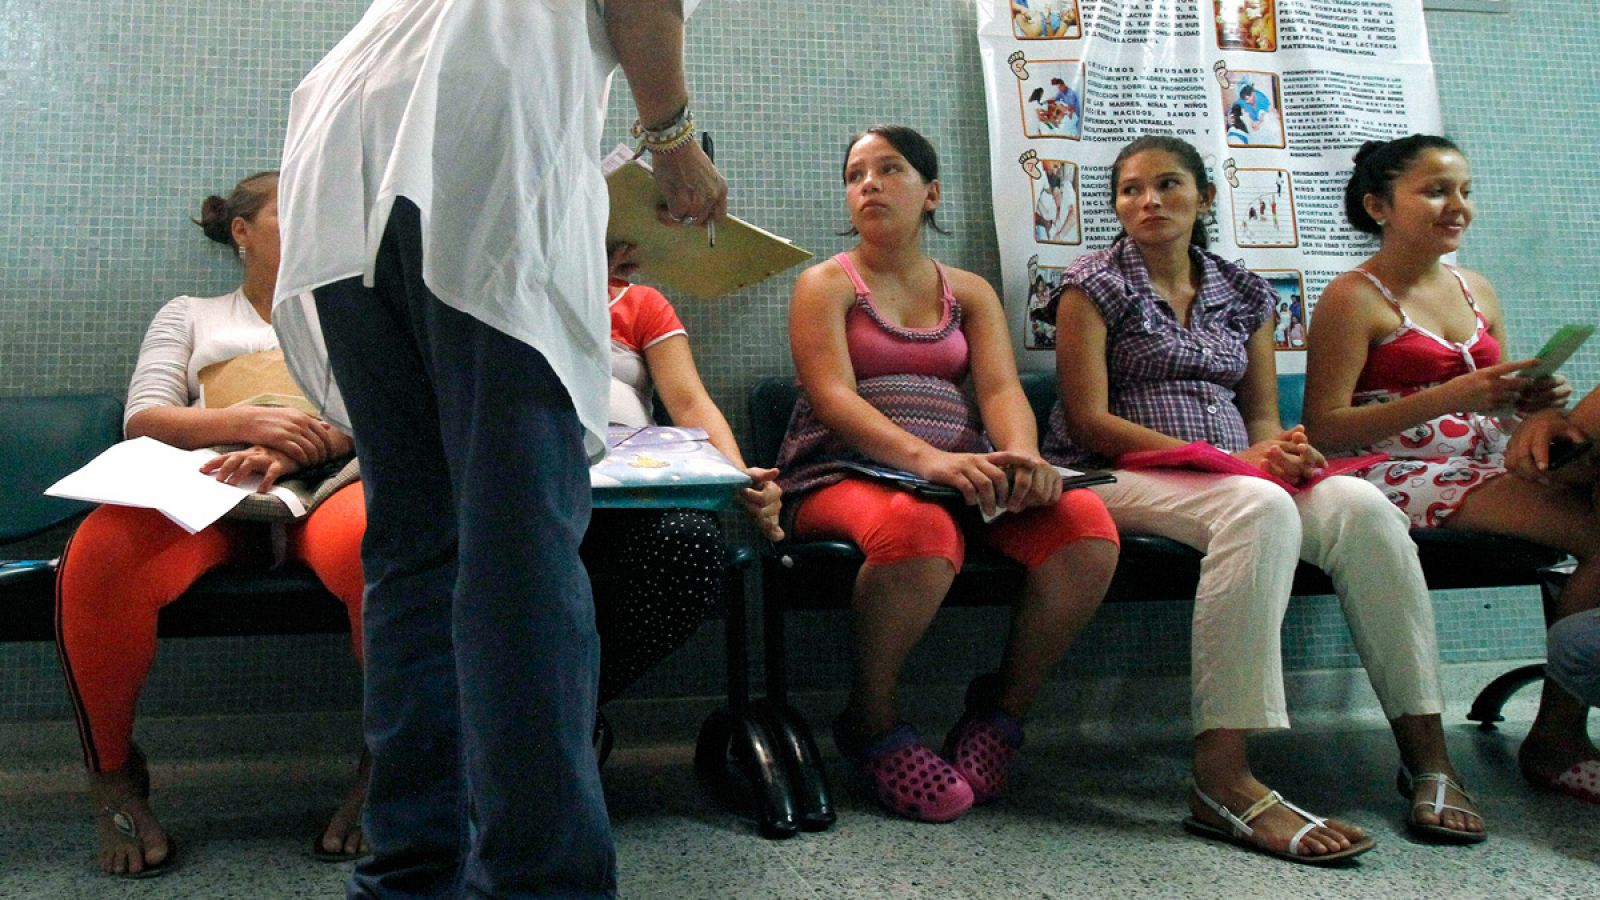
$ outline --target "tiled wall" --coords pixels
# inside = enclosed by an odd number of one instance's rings
[[[218,294],[237,284],[232,262],[189,223],[205,193],[224,191],[245,174],[275,165],[289,93],[303,72],[362,14],[362,0],[163,3],[140,0],[55,0],[0,4],[0,394],[88,391],[123,393],[142,331],[160,304],[177,293]],[[902,4],[708,0],[690,24],[691,72],[701,121],[717,137],[718,161],[733,186],[731,209],[825,256],[847,247],[838,172],[846,136],[872,121],[902,121],[930,134],[943,155],[946,235],[929,235],[930,253],[999,279],[989,200],[985,117],[971,0]],[[1595,318],[1600,295],[1600,233],[1593,229],[1590,198],[1600,190],[1600,92],[1590,74],[1600,61],[1592,0],[1511,4],[1511,15],[1432,12],[1428,16],[1446,123],[1475,161],[1480,215],[1461,260],[1493,277],[1509,312],[1513,352],[1532,351],[1557,322]],[[355,696],[342,638],[177,640],[165,644],[143,706],[145,712],[347,706]],[[742,431],[744,392],[760,375],[790,371],[785,338],[787,275],[728,298],[680,305],[708,384]],[[1078,645],[1073,671],[1182,673],[1187,665],[1187,605],[1152,604],[1108,609]],[[1447,661],[1536,655],[1542,644],[1537,602],[1531,590],[1437,594],[1442,645]],[[943,617],[911,677],[956,681],[993,658],[1003,631],[997,616],[960,610]],[[44,645],[0,645],[0,719],[64,715],[52,650]],[[1335,601],[1296,600],[1285,629],[1289,664],[1299,668],[1350,666],[1355,660]],[[718,688],[715,628],[705,628],[694,645],[641,686],[646,693],[711,693]],[[836,665],[797,657],[799,683],[837,687],[844,674]],[[1600,377],[1600,348],[1589,347],[1567,369],[1582,390]],[[838,641],[837,620],[802,618],[796,640]],[[621,140],[633,115],[623,86],[614,98],[610,135]],[[261,676],[262,670],[294,672],[304,683]]]

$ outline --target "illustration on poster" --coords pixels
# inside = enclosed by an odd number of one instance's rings
[[[1022,153],[1019,158],[1019,162],[1027,175],[1032,179],[1036,179],[1041,177],[1041,168],[1038,159],[1038,155],[1036,151],[1030,148]]]
[[[1053,350],[1055,346],[1056,332],[1054,311],[1050,302],[1060,285],[1061,279],[1066,269],[1064,266],[1040,266],[1038,254],[1028,258],[1026,266],[1028,289],[1024,335],[1024,348],[1031,350]]]
[[[1020,80],[1024,80],[1028,78],[1028,74],[1026,66],[1026,60],[1023,51],[1017,50],[1011,53],[1008,58],[1008,63],[1014,75]]]
[[[1025,171],[1030,161],[1042,169],[1043,179],[1030,173],[1034,198],[1032,213],[1034,237],[1036,241],[1045,243],[1074,244],[1080,243],[1077,178],[1077,165],[1065,160],[1033,160],[1024,161]]]
[[[1220,84],[1229,147],[1264,147],[1281,148],[1285,146],[1277,75],[1269,72],[1251,71],[1229,71],[1221,60],[1213,67]]]
[[[1229,184],[1235,242],[1242,247],[1296,247],[1299,242],[1293,207],[1292,184],[1285,169],[1236,168],[1230,159],[1224,170]]]
[[[1012,68],[1014,73],[1020,69],[1028,73],[1026,77],[1019,75],[1019,97],[1023,104],[1024,133],[1030,137],[1058,137],[1076,140],[1081,138],[1082,120],[1081,87],[1084,73],[1079,60],[1025,60],[1020,63],[1013,59]],[[1029,81],[1040,85],[1027,91]]]
[[[1232,49],[1266,52],[1276,51],[1275,0],[1214,0],[1216,34],[1219,49],[1227,50]]]
[[[1044,39],[1073,39],[1081,37],[1077,0],[1009,0],[1014,37],[1025,40]]]
[[[1303,276],[1299,270],[1255,270],[1256,274],[1264,278],[1279,296],[1275,308],[1274,333],[1274,348],[1281,351],[1304,351],[1306,347],[1305,336],[1307,313],[1304,302]]]

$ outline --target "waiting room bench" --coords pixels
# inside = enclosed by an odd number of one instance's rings
[[[44,489],[122,439],[122,402],[108,395],[0,397],[0,554],[24,541],[58,547],[69,527],[92,508],[91,504],[43,496]],[[292,563],[272,571],[227,568],[208,573],[178,600],[161,610],[157,631],[162,638],[333,633],[348,631],[345,609],[305,567]],[[718,748],[715,766],[708,753],[697,768],[724,792],[752,793],[760,821],[780,830],[796,817],[786,802],[788,781],[772,782],[780,749],[770,745],[769,730],[750,726],[744,579],[756,553],[747,546],[731,546],[724,566],[725,642],[730,652],[727,673],[728,707],[713,712],[703,725],[701,745]],[[0,641],[53,641],[55,567],[52,560],[32,560],[0,569]],[[620,588],[613,573],[591,573],[597,598]]]
[[[0,548],[67,526],[92,508],[91,504],[43,496],[44,489],[122,439],[122,404],[118,399],[98,394],[0,398]],[[289,565],[274,571],[224,569],[207,574],[181,599],[161,611],[159,633],[164,637],[323,633],[349,630],[343,607],[304,567]],[[54,568],[42,560],[33,565],[0,570],[0,640],[53,640]]]
[[[803,830],[822,830],[835,820],[830,792],[810,727],[788,703],[785,616],[795,610],[848,609],[855,574],[865,558],[857,547],[845,541],[789,541],[768,547],[761,560],[762,616],[764,635],[765,697],[750,703],[752,721],[772,734],[768,744],[781,749],[780,771],[765,779],[776,784],[786,778],[791,796],[785,803],[797,811],[794,822],[763,823],[763,833],[776,836]],[[1521,540],[1438,529],[1417,529],[1412,532],[1431,589],[1540,585],[1547,598],[1560,581],[1546,570],[1565,559],[1562,553]],[[1176,541],[1153,535],[1126,533],[1107,602],[1193,600],[1203,554]],[[968,557],[947,598],[946,605],[984,606],[1009,604],[1023,585],[1022,567],[987,548],[969,545]],[[773,466],[798,394],[792,377],[768,377],[754,387],[749,400],[752,436],[748,457],[754,466]],[[1484,690],[1469,716],[1491,728],[1500,708],[1513,691],[1542,677],[1542,666],[1525,666],[1507,673]],[[1022,382],[1043,434],[1057,393],[1053,373],[1025,373]],[[1299,422],[1303,375],[1280,376],[1280,408],[1285,424]],[[1306,597],[1334,593],[1327,575],[1303,562],[1297,571],[1293,594]]]
[[[733,547],[724,570],[728,706],[711,713],[701,728],[696,754],[696,769],[718,792],[752,803],[761,834],[775,838],[828,827],[836,818],[817,747],[806,724],[788,705],[783,617],[789,609],[845,609],[861,553],[847,542],[787,542],[762,554],[766,697],[750,698],[744,571],[756,556],[748,547]],[[121,402],[106,396],[0,397],[0,549],[68,525],[90,505],[42,496],[43,489],[121,439]],[[348,629],[343,608],[304,568],[290,566],[274,571],[224,569],[209,574],[160,614],[159,633],[164,637],[331,633]],[[1560,554],[1524,542],[1446,532],[1415,531],[1433,588],[1480,587],[1541,583],[1541,569],[1560,560]],[[1192,599],[1201,553],[1161,537],[1124,534],[1122,558],[1108,596],[1109,601]],[[0,570],[0,640],[53,640],[53,567],[45,564]],[[975,547],[946,602],[957,605],[993,605],[1008,601],[1022,581],[1016,564]],[[753,462],[767,466],[774,459],[796,397],[791,379],[775,378],[762,381],[751,396]],[[1542,674],[1537,666],[1505,675],[1481,695],[1473,717],[1493,721],[1505,697]],[[1023,380],[1036,413],[1043,420],[1054,397],[1053,378],[1029,374]],[[1295,593],[1307,595],[1331,592],[1325,575],[1302,565]],[[602,598],[613,583],[606,573],[594,574],[595,592]],[[1299,387],[1291,382],[1284,396],[1297,399]],[[1299,418],[1292,408],[1285,420]]]

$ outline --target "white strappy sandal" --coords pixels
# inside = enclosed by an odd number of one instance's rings
[[[1397,773],[1396,787],[1403,797],[1410,799],[1415,795],[1416,786],[1420,783],[1433,782],[1435,789],[1431,800],[1414,801],[1407,817],[1407,826],[1415,835],[1456,843],[1480,843],[1488,837],[1487,831],[1470,831],[1417,821],[1416,810],[1424,808],[1440,818],[1445,810],[1451,810],[1475,817],[1481,824],[1484,820],[1479,811],[1445,803],[1447,790],[1454,790],[1469,803],[1476,805],[1476,799],[1459,784],[1442,772],[1425,772],[1414,776],[1403,764]]]
[[[1301,853],[1301,841],[1313,829],[1324,826],[1327,820],[1306,811],[1286,800],[1275,790],[1270,791],[1241,814],[1235,814],[1200,790],[1197,785],[1191,784],[1191,790],[1210,810],[1227,822],[1229,827],[1225,829],[1203,822],[1192,816],[1185,818],[1182,824],[1187,831],[1198,836],[1232,844],[1278,858],[1310,865],[1331,865],[1345,862],[1374,848],[1377,843],[1369,836],[1353,841],[1349,848],[1323,854],[1305,855]],[[1307,823],[1290,838],[1287,851],[1265,846],[1250,839],[1255,832],[1248,824],[1276,805],[1281,805],[1303,818]]]

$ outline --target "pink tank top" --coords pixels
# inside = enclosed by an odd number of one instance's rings
[[[952,291],[944,267],[935,261],[941,287],[942,318],[939,324],[931,328],[906,328],[887,321],[873,305],[870,291],[845,252],[833,257],[850,279],[855,289],[856,301],[846,315],[846,341],[856,380],[861,380],[885,375],[906,374],[934,376],[954,383],[964,382],[968,369],[968,346],[961,328],[961,308]]]

